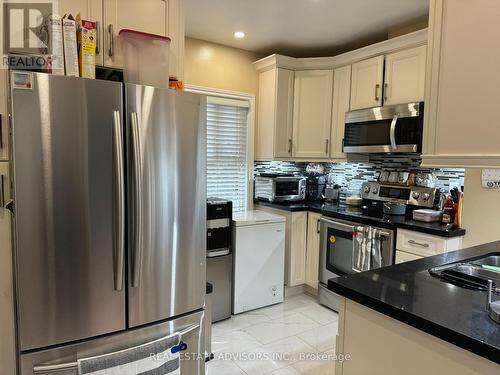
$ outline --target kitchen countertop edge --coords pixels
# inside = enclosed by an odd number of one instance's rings
[[[475,339],[418,316],[412,314],[401,309],[371,297],[340,284],[333,282],[331,278],[328,283],[328,289],[340,295],[371,309],[426,333],[443,340],[498,364],[500,364],[500,349],[497,348]]]
[[[369,218],[359,218],[355,218],[365,224],[383,227],[390,229],[394,228],[405,229],[437,236],[445,238],[451,238],[464,236],[466,234],[466,230],[462,228],[451,230],[446,230],[430,227],[433,223],[418,222],[408,219],[406,223],[388,223]],[[280,204],[262,201],[254,201],[254,204],[286,211],[290,212],[311,211],[323,214],[326,216],[332,217],[344,220],[352,220],[352,218],[340,212],[324,210],[322,207],[325,202],[309,202],[286,204]]]

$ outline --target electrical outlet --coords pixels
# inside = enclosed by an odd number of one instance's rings
[[[482,172],[482,187],[488,189],[500,189],[500,169],[483,169]]]

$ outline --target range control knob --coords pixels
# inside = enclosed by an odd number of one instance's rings
[[[412,195],[414,199],[418,200],[420,196],[420,193],[416,191],[412,193]]]
[[[423,200],[425,201],[429,200],[430,196],[430,194],[428,193],[424,193],[423,196]]]
[[[364,187],[364,191],[366,194],[370,193],[370,185],[369,187],[368,185]]]
[[[377,194],[378,192],[378,188],[377,187],[373,187],[372,190],[372,192],[373,194]]]

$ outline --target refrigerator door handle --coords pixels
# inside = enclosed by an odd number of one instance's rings
[[[133,237],[133,262],[132,283],[132,287],[139,287],[140,285],[142,266],[142,234],[142,159],[140,139],[139,124],[138,116],[136,112],[131,112],[131,145],[133,155],[132,159],[133,171],[132,173],[133,177],[132,209]]]
[[[120,291],[123,289],[124,271],[124,231],[125,223],[124,214],[125,210],[124,195],[124,167],[123,144],[122,130],[119,111],[113,111],[113,150],[114,190],[115,194],[114,203],[114,236],[114,261],[115,259],[114,286],[116,291]]]

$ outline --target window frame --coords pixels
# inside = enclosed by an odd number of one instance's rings
[[[253,209],[253,171],[254,161],[255,119],[255,107],[256,99],[254,94],[207,87],[185,84],[185,91],[204,95],[216,98],[239,100],[248,102],[247,131],[247,159],[248,163],[247,178],[247,210]]]

